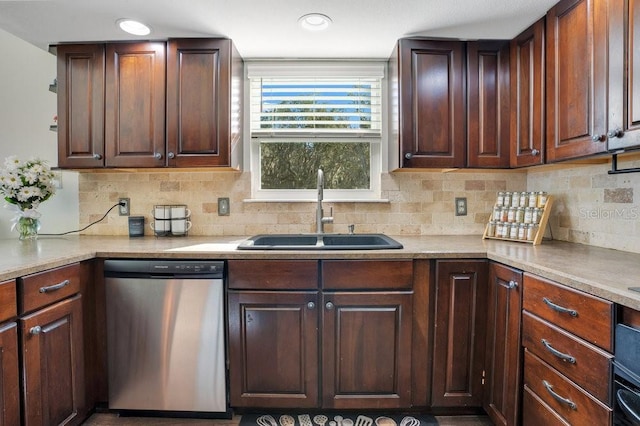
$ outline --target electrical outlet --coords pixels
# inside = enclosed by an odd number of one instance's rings
[[[129,216],[130,214],[130,199],[128,198],[119,198],[118,203],[120,204],[119,207],[119,215],[122,216]]]
[[[54,170],[56,171],[52,171],[54,178],[53,176],[52,182],[55,188],[57,189],[61,189],[63,188],[62,175],[62,171],[58,170]]]
[[[225,197],[223,198],[218,198],[218,215],[221,216],[226,216],[230,215],[230,209],[229,198]]]
[[[455,198],[455,215],[458,216],[466,216],[467,214],[467,198],[465,197],[461,197],[459,198]]]

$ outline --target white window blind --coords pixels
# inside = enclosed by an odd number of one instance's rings
[[[253,136],[268,134],[290,135],[295,134],[340,134],[344,136],[371,135],[379,135],[381,131],[381,80],[377,78],[288,78],[251,78],[251,132]]]

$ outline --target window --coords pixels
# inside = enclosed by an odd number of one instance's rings
[[[258,199],[297,200],[316,199],[317,169],[322,168],[325,176],[325,199],[340,200],[378,199],[380,193],[382,106],[382,86],[383,64],[370,65],[359,63],[346,65],[307,63],[270,64],[257,63],[248,65],[250,85],[250,114],[252,189],[253,197]]]

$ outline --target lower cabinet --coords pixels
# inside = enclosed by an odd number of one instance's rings
[[[230,397],[232,407],[298,408],[317,407],[341,409],[357,408],[386,409],[411,407],[412,261],[325,261],[315,262],[318,268],[315,274],[307,261],[239,261],[229,260],[229,294],[228,299],[229,327]],[[353,273],[348,281],[340,273],[333,278],[331,262],[338,269],[346,268]],[[388,291],[381,290],[381,281],[387,280]],[[367,280],[375,291],[365,291],[366,284],[363,280]],[[320,280],[319,268],[323,268],[324,280]]]
[[[521,332],[522,283],[523,275],[522,271],[494,262],[490,262],[489,267],[487,318],[487,342],[485,362],[485,371],[484,408],[495,425],[508,426],[516,426],[520,424],[520,391],[522,371]]]
[[[0,382],[0,424],[8,426],[19,425],[20,423],[19,378],[17,329],[15,321],[0,326],[0,368],[2,376]]]
[[[449,407],[481,408],[483,400],[483,373],[485,358],[485,345],[487,309],[487,278],[488,264],[486,260],[438,260],[436,264],[435,295],[435,327],[433,348],[432,407]]]
[[[88,413],[85,398],[82,299],[80,292],[80,264],[71,265],[19,278],[18,283],[20,349],[22,373],[23,425],[28,426],[79,425]]]

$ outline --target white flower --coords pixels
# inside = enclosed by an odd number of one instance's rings
[[[54,175],[43,161],[37,159],[33,159],[26,162],[21,162],[16,156],[12,156],[5,159],[5,168],[0,170],[0,192],[8,203],[17,206],[20,210],[34,209],[38,207],[42,201],[46,200],[55,193],[55,188],[53,184]]]
[[[19,160],[17,156],[10,156],[5,159],[5,169],[11,171],[11,170],[15,170],[18,168],[22,165],[21,161]]]

